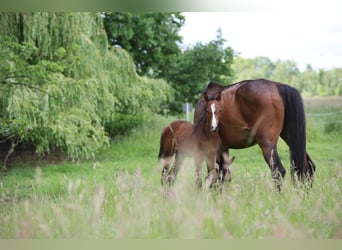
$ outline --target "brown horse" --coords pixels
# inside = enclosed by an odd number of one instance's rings
[[[272,176],[280,189],[280,176],[284,177],[286,172],[280,160],[277,150],[277,143],[279,136],[284,140],[289,147],[291,158],[291,175],[294,180],[295,172],[300,180],[306,179],[313,180],[315,166],[313,162],[306,151],[306,129],[304,107],[300,93],[294,88],[285,84],[270,81],[263,79],[242,81],[229,86],[223,86],[219,84],[211,82],[204,91],[197,104],[194,117],[194,123],[198,122],[202,117],[206,107],[205,100],[206,99],[221,93],[222,112],[219,124],[219,134],[222,142],[219,153],[226,152],[229,148],[236,149],[246,148],[256,144],[260,146],[265,160],[270,168]],[[221,156],[218,160],[220,166],[220,170],[225,176],[225,171],[223,167],[223,160]]]
[[[206,178],[208,185],[217,180],[218,171],[215,167],[216,158],[216,154],[220,148],[221,142],[218,132],[218,124],[222,110],[220,102],[220,94],[217,94],[214,98],[210,99],[204,94],[205,106],[203,115],[193,126],[190,122],[177,120],[171,123],[163,129],[160,140],[159,159],[163,161],[164,166],[162,171],[161,182],[163,186],[166,183],[172,185],[185,158],[194,156],[195,165],[196,183],[200,187],[202,183],[201,176],[202,161],[207,161],[208,175]],[[235,156],[230,160],[226,157],[222,167],[226,172],[230,173],[229,166],[234,160]],[[229,176],[222,176],[221,181],[232,178]],[[174,156],[174,166],[170,167],[173,160]]]

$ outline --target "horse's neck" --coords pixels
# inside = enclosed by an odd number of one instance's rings
[[[202,127],[202,133],[206,135],[207,136],[211,136],[213,134],[210,130],[210,124],[208,123],[204,123]]]

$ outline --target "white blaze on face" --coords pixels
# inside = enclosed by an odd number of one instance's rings
[[[211,126],[211,130],[214,131],[216,130],[217,126],[217,121],[215,116],[216,106],[214,103],[212,104],[211,105],[212,117]]]

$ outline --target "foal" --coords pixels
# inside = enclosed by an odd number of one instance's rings
[[[199,188],[202,183],[201,174],[202,162],[205,160],[207,164],[208,171],[208,175],[206,178],[206,186],[210,186],[215,183],[225,181],[226,179],[219,177],[218,169],[215,167],[216,155],[220,146],[221,142],[218,132],[218,125],[221,111],[220,94],[218,94],[215,98],[210,99],[205,94],[206,107],[202,117],[193,126],[190,122],[184,121],[174,121],[164,128],[161,135],[160,144],[159,159],[163,161],[163,167],[161,179],[162,185],[167,184],[172,185],[180,169],[182,163],[186,157],[194,156],[195,160],[195,167],[196,183]],[[224,171],[229,172],[230,174],[229,165],[233,162],[235,157],[229,160],[228,157],[224,158]],[[174,167],[169,167],[173,162],[174,159]]]

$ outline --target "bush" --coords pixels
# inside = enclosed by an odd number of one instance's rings
[[[136,114],[132,115],[128,114],[116,113],[114,116],[114,120],[109,122],[106,122],[104,126],[105,128],[106,133],[112,138],[113,138],[118,135],[126,135],[130,132],[135,128],[141,125],[146,121],[148,120],[148,116],[144,114]]]

